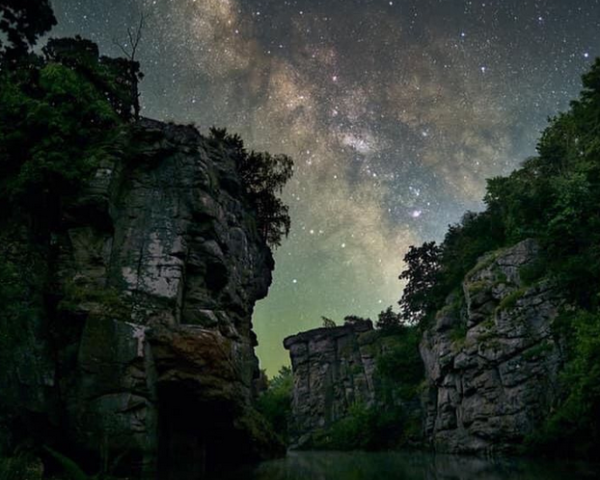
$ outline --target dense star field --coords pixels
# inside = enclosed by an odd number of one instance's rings
[[[296,171],[284,194],[293,222],[289,239],[276,252],[276,272],[269,296],[257,306],[254,322],[260,345],[257,352],[270,375],[289,360],[280,343],[285,336],[321,325],[321,314],[339,321],[346,314],[373,316],[400,298],[402,285],[398,279],[407,246],[442,237],[449,223],[457,222],[465,210],[480,210],[486,178],[507,174],[535,150],[535,142],[548,117],[567,107],[580,89],[580,76],[600,53],[600,0],[161,0],[53,0],[58,22],[54,37],[79,34],[98,42],[104,54],[120,55],[119,43],[126,47],[128,26],[136,26],[142,13],[147,17],[139,57],[146,76],[141,85],[143,116],[197,124],[204,133],[213,124],[241,134],[249,148],[292,155]]]

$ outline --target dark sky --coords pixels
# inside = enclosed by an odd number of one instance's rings
[[[458,221],[465,209],[480,209],[486,178],[508,173],[535,150],[536,140],[548,117],[564,109],[580,90],[580,76],[600,53],[600,0],[52,0],[60,24],[53,33],[58,36],[80,34],[97,42],[104,54],[119,55],[115,42],[125,43],[127,26],[135,25],[142,11],[149,16],[139,57],[146,76],[142,84],[143,115],[182,122],[194,121],[204,131],[213,124],[241,133],[250,148],[291,155],[296,160],[296,173],[285,193],[293,221],[291,237],[276,252],[275,279],[268,298],[257,306],[254,319],[262,364],[272,375],[288,358],[280,343],[284,336],[321,325],[321,314],[339,321],[345,314],[374,315],[400,298],[402,286],[398,278],[407,246],[442,237],[448,224]]]

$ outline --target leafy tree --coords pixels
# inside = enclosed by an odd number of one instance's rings
[[[336,323],[331,319],[327,317],[323,316],[322,317],[322,324],[324,328],[334,328],[336,327]]]
[[[104,93],[82,74],[66,65],[50,62],[35,71],[27,68],[11,71],[5,71],[0,74],[0,198],[36,208],[43,208],[47,215],[57,203],[59,198],[75,191],[103,159],[112,158],[112,154],[121,131],[119,119]]]
[[[399,303],[401,315],[408,323],[419,323],[430,309],[431,303],[431,291],[435,285],[440,265],[439,263],[441,251],[435,242],[424,243],[421,247],[411,246],[404,258],[407,267],[402,273],[399,278],[403,280],[408,280],[402,297]]]
[[[354,315],[348,315],[344,317],[344,323],[347,324],[351,324],[349,325],[370,321],[370,319]]]
[[[566,315],[563,320],[567,320],[567,335],[569,342],[571,360],[566,366],[561,376],[564,397],[558,406],[546,420],[540,429],[532,433],[526,440],[527,448],[538,453],[555,455],[594,458],[600,438],[600,315],[580,310]]]
[[[291,405],[293,390],[293,375],[290,367],[285,366],[281,368],[276,376],[268,382],[268,389],[258,398],[257,408],[265,417],[269,422],[276,433],[285,441],[288,439],[289,431],[289,425],[291,414]]]
[[[291,223],[289,215],[289,209],[277,195],[281,193],[284,186],[293,174],[293,162],[291,158],[285,155],[272,155],[268,153],[261,153],[251,152],[248,156],[242,157],[238,163],[238,168],[250,199],[256,208],[259,230],[270,246],[280,246],[282,238],[289,234]]]
[[[283,237],[289,235],[291,224],[289,213],[289,208],[279,197],[285,185],[293,175],[293,160],[286,155],[272,155],[268,153],[247,152],[241,139],[238,135],[228,135],[226,129],[219,129],[213,126],[210,131],[212,139],[216,144],[224,144],[236,161],[237,168],[247,195],[256,212],[258,230],[269,246],[274,247],[280,246]]]
[[[376,324],[377,328],[383,331],[388,332],[395,332],[402,328],[403,322],[401,316],[393,311],[391,305],[387,309],[379,313],[378,320]]]
[[[418,348],[421,337],[421,330],[416,326],[406,326],[400,329],[396,328],[394,336],[387,339],[393,340],[383,354],[377,358],[377,372],[382,382],[382,390],[389,403],[393,403],[399,399],[407,401],[414,399],[418,392],[419,387],[424,377],[424,367]]]
[[[24,57],[34,45],[39,37],[49,31],[57,23],[49,0],[0,0],[0,32],[6,35],[9,44],[4,44],[0,38],[0,61],[4,62],[13,63],[20,58]]]
[[[47,62],[56,62],[71,68],[82,75],[104,94],[117,114],[124,120],[139,119],[140,106],[139,101],[138,85],[144,76],[140,70],[140,65],[135,59],[135,52],[131,58],[113,58],[99,55],[98,46],[89,40],[77,36],[72,38],[51,39],[43,49]]]

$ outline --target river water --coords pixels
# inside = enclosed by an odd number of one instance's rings
[[[379,453],[357,452],[344,453],[334,452],[291,452],[283,459],[265,462],[255,467],[215,476],[214,480],[381,480],[389,479],[408,480],[567,480],[600,479],[600,467],[587,464],[516,459],[506,460],[489,460],[471,457],[447,455],[436,455],[419,452]]]

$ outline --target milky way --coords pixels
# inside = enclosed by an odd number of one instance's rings
[[[339,321],[346,314],[370,316],[397,302],[403,288],[398,278],[408,245],[442,238],[447,225],[458,221],[465,210],[480,210],[486,178],[508,173],[535,150],[536,140],[548,117],[565,108],[580,89],[580,76],[600,53],[600,1],[596,0],[190,0],[53,0],[59,24],[53,35],[83,35],[97,42],[105,54],[119,55],[118,43],[125,44],[127,26],[136,24],[141,12],[148,16],[139,58],[146,76],[141,86],[144,116],[197,124],[204,133],[213,124],[241,134],[250,148],[291,155],[295,161],[295,174],[284,194],[292,216],[292,234],[276,252],[276,269],[269,297],[258,304],[254,317],[261,361],[271,375],[288,359],[281,345],[284,336],[321,325],[321,314]]]

